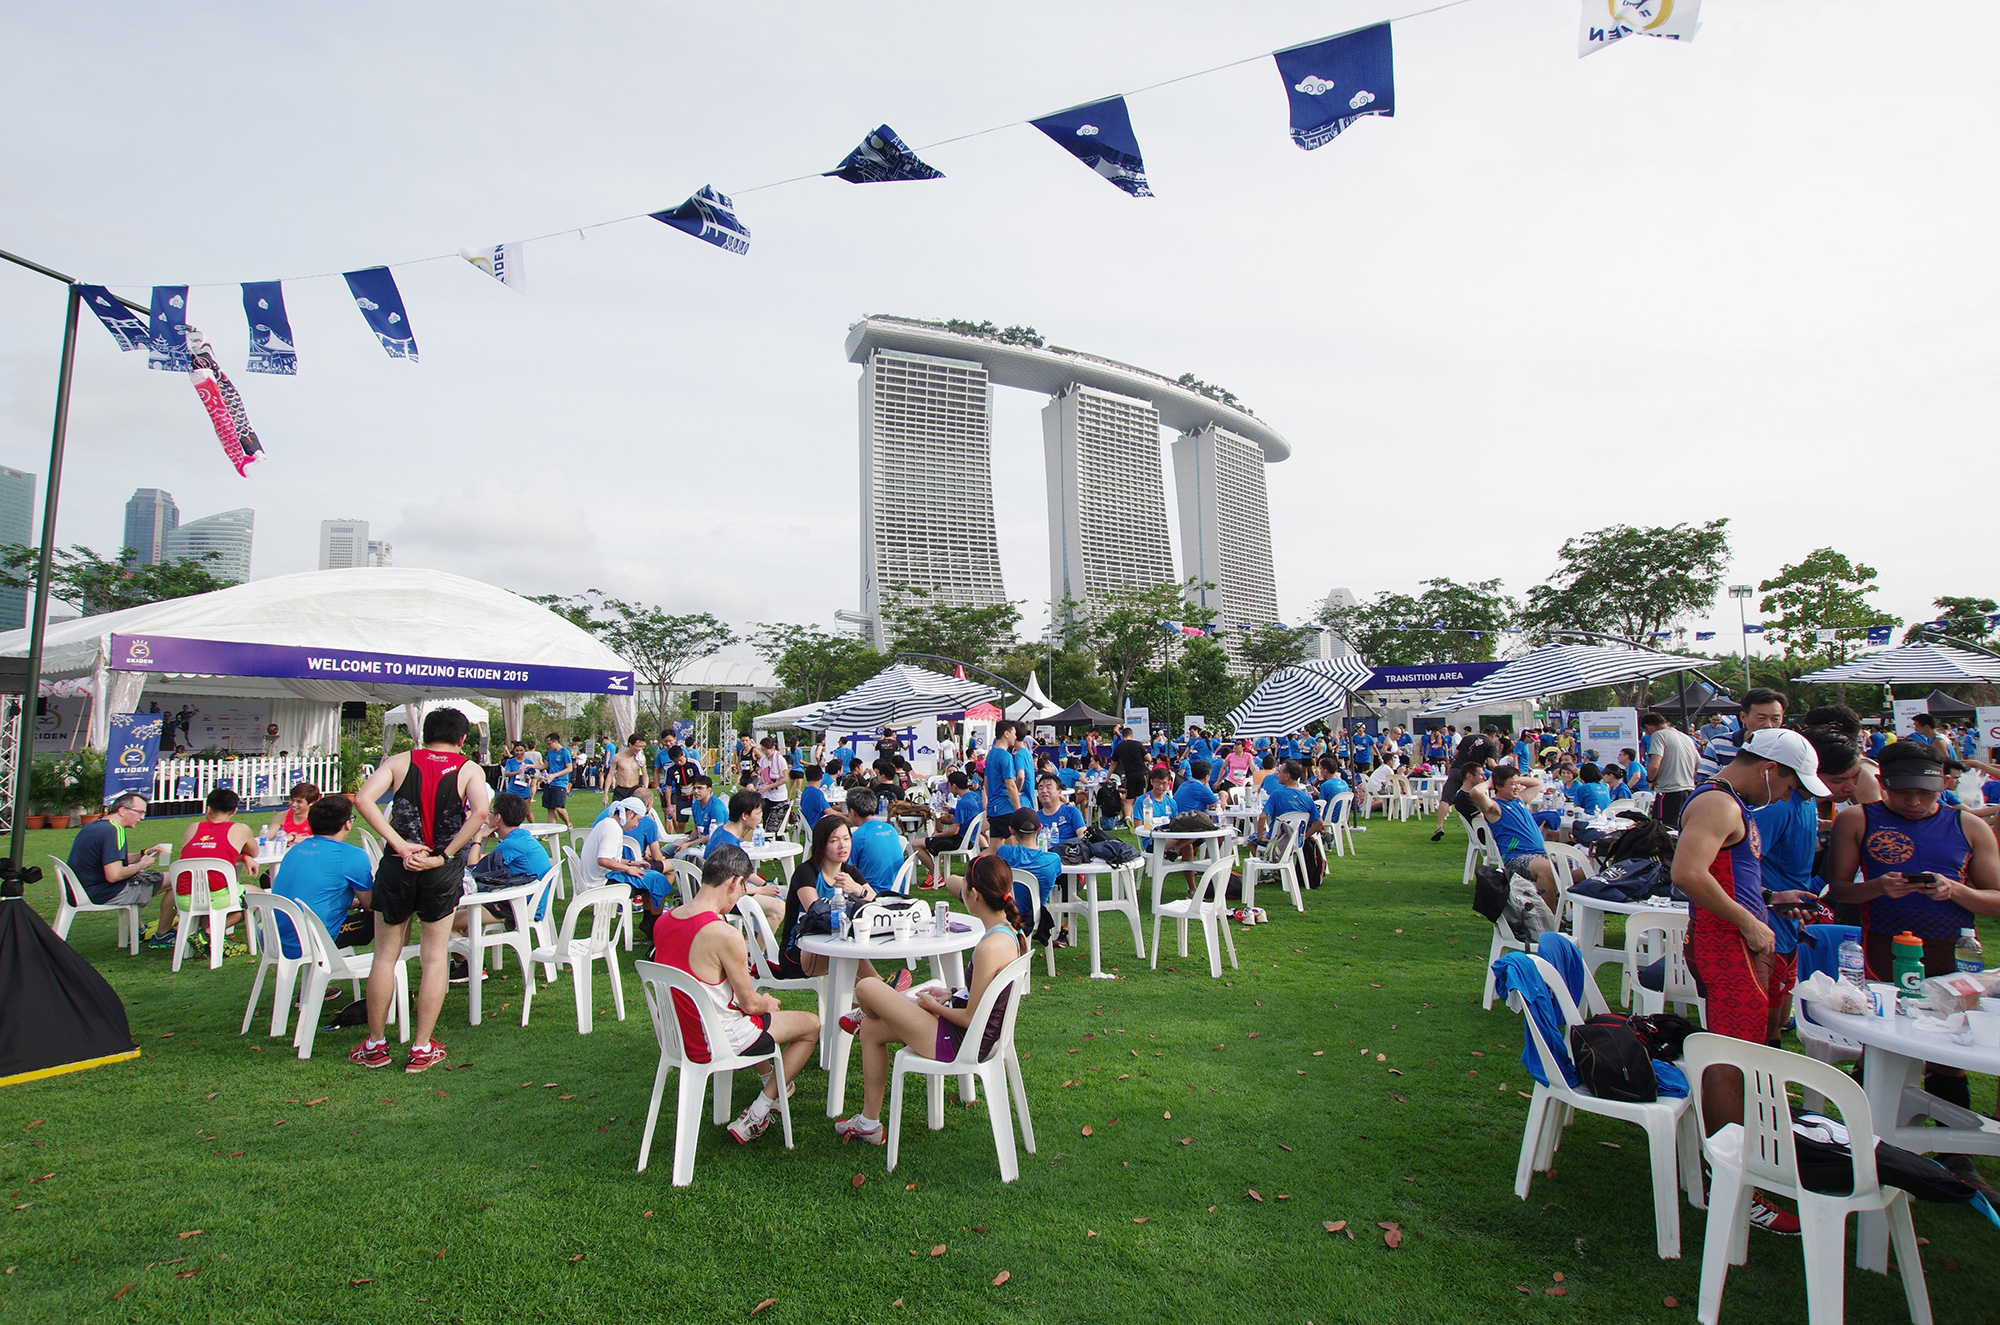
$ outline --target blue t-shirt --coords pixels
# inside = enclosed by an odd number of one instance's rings
[[[1494,840],[1504,861],[1518,855],[1546,854],[1545,845],[1539,827],[1526,804],[1518,800],[1495,800],[1501,811],[1499,819],[1491,824]]]
[[[1599,813],[1609,807],[1611,796],[1601,782],[1584,782],[1580,780],[1566,790],[1574,804],[1591,814]]]
[[[725,826],[720,826],[711,831],[707,840],[706,851],[712,852],[724,846],[742,846],[743,842],[732,830]],[[725,818],[722,822],[726,825],[729,821]]]
[[[1270,779],[1266,785],[1265,813],[1274,825],[1279,816],[1286,813],[1305,812],[1315,822],[1319,817],[1319,810],[1311,797],[1302,789],[1296,786],[1287,786]]]
[[[690,810],[693,823],[697,831],[713,831],[728,821],[727,804],[723,797],[711,794],[706,801],[695,800],[691,803]]]
[[[1135,826],[1142,825],[1150,818],[1162,824],[1174,818],[1178,810],[1171,794],[1157,799],[1149,793],[1137,799],[1134,809]],[[1150,838],[1142,835],[1140,842],[1143,849],[1150,851],[1153,847]]]
[[[1983,798],[1988,805],[2000,804],[2000,780],[1989,779],[1981,784],[1981,792]]]
[[[1365,764],[1370,761],[1376,739],[1364,731],[1356,733],[1351,739],[1354,757],[1357,762]]]
[[[1024,804],[1032,802],[1033,757],[1026,749],[1011,751],[996,746],[987,756],[985,770],[988,813],[994,815],[1010,814],[1016,808],[1006,785],[1010,778],[1020,777]]]
[[[526,766],[524,759],[510,758],[503,762],[502,769],[506,776],[505,787],[506,792],[526,797],[530,791],[530,785],[524,770]]]
[[[1324,779],[1319,786],[1320,798],[1330,802],[1336,796],[1351,792],[1352,788],[1345,779],[1338,776],[1334,776]]]
[[[549,777],[547,785],[560,789],[568,789],[570,782],[569,768],[574,763],[574,756],[567,747],[559,747],[545,751],[544,762]]]
[[[1054,813],[1037,812],[1043,828],[1051,833],[1051,841],[1059,843],[1081,836],[1085,826],[1082,815],[1075,806],[1064,804]]]
[[[1818,894],[1824,886],[1811,872],[1818,845],[1818,816],[1815,802],[1795,790],[1789,798],[1749,810],[1759,835],[1763,886],[1773,891],[1800,890]],[[1796,950],[1799,928],[1798,923],[1772,910],[1766,919],[1776,941],[1775,950],[1780,956]]]
[[[1218,797],[1209,787],[1190,778],[1181,784],[1174,793],[1174,802],[1178,813],[1205,812],[1213,808],[1218,802]]]
[[[978,792],[969,790],[960,795],[954,805],[953,816],[955,827],[962,832],[984,811],[984,804]]]
[[[547,874],[551,867],[551,859],[542,844],[523,827],[517,826],[504,837],[496,838],[485,852],[485,858],[501,861],[505,873],[539,878]],[[651,824],[650,819],[640,821],[642,829]]]
[[[1610,801],[1629,800],[1632,794],[1629,788],[1622,782],[1608,794]]]
[[[852,829],[852,849],[849,862],[878,893],[889,893],[904,862],[904,851],[901,837],[892,825],[882,819],[871,819]]]
[[[799,812],[807,827],[813,827],[826,812],[828,807],[828,799],[817,784],[808,784],[802,789],[799,801]]]
[[[1056,775],[1060,783],[1066,790],[1073,789],[1081,779],[1082,775],[1078,770],[1065,767],[1057,771]]]
[[[1187,753],[1190,760],[1202,760],[1214,763],[1214,750],[1212,742],[1205,737],[1195,739],[1189,743]]]
[[[366,853],[360,847],[322,836],[313,836],[299,842],[286,852],[273,882],[272,892],[296,902],[320,918],[330,936],[337,936],[357,892],[370,890],[373,880]],[[280,914],[277,921],[284,956],[295,959],[303,955],[299,938],[289,918]],[[543,870],[548,866],[545,852]]]
[[[1514,743],[1513,749],[1517,768],[1527,769],[1532,762],[1533,752],[1529,744],[1524,740],[1520,740]]]
[[[1061,872],[1062,858],[1055,853],[1009,843],[998,847],[994,854],[1012,867],[1034,876],[1040,885],[1039,900],[1045,906]],[[1025,914],[1027,908],[1024,903],[1021,908]]]

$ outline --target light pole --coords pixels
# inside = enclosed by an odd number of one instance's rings
[[[1751,682],[1747,646],[1747,624],[1744,602],[1754,594],[1753,586],[1745,584],[1728,585],[1728,597],[1737,600],[1739,607],[1739,635],[1746,694],[1751,687]]]

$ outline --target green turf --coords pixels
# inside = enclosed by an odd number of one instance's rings
[[[1274,923],[1235,932],[1242,968],[1211,981],[1199,946],[1151,971],[1107,928],[1105,952],[1119,983],[1084,980],[1088,956],[1068,950],[1023,1006],[1018,1037],[1040,1146],[1014,1185],[999,1184],[985,1111],[949,1105],[943,1133],[926,1132],[920,1098],[910,1099],[901,1168],[886,1174],[883,1149],[837,1145],[823,1111],[825,1075],[810,1068],[795,1099],[796,1150],[785,1152],[776,1129],[746,1149],[705,1128],[691,1189],[671,1189],[671,1093],[647,1173],[633,1172],[657,1051],[630,968],[626,1022],[600,1015],[594,1035],[578,1037],[568,987],[545,991],[523,1031],[516,971],[488,983],[486,1025],[467,1028],[463,987],[454,989],[440,1026],[454,1070],[361,1072],[344,1060],[353,1032],[324,1033],[309,1063],[260,1033],[237,1037],[252,970],[247,959],[167,975],[167,953],[114,951],[109,917],[83,917],[71,937],[126,999],[140,1060],[0,1090],[0,1191],[7,1193],[0,1320],[25,1321],[578,1321],[741,1319],[768,1297],[767,1321],[1416,1321],[1692,1319],[1704,1216],[1682,1205],[1683,1260],[1657,1260],[1643,1137],[1637,1128],[1583,1116],[1524,1204],[1511,1191],[1528,1088],[1517,1017],[1476,1006],[1490,928],[1470,913],[1457,844],[1430,845],[1421,826],[1375,823],[1298,916],[1275,889],[1260,895]],[[1965,1208],[1924,1205],[1916,1212],[1937,1319],[1971,1321],[1991,1311],[1993,1230]],[[1725,1320],[1794,1320],[1805,1314],[1799,1242],[1753,1232],[1749,1264],[1731,1275]],[[1904,1320],[1898,1281],[1849,1270],[1849,1320]],[[69,833],[34,832],[31,859],[66,849]],[[177,837],[184,824],[149,822],[137,841]],[[1995,1083],[1979,1079],[1973,1097],[1989,1107]],[[1385,1246],[1384,1221],[1400,1225],[1401,1246]],[[52,915],[46,882],[30,898]]]

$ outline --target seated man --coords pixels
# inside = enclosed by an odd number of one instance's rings
[[[640,860],[649,862],[661,870],[665,869],[666,855],[661,836],[660,825],[651,812],[642,815],[635,829],[628,835],[640,844]],[[607,804],[593,820],[593,824],[609,816],[612,801]],[[637,796],[631,798],[643,801],[643,797]]]
[[[1543,789],[1539,778],[1503,764],[1491,771],[1490,778],[1481,769],[1468,770],[1462,791],[1489,825],[1506,871],[1530,877],[1547,905],[1554,911],[1559,901],[1553,865],[1545,850],[1543,836],[1527,805]]]
[[[953,770],[946,779],[950,803],[949,810],[941,808],[934,813],[935,825],[943,831],[925,837],[915,850],[928,887],[936,887],[939,882],[935,856],[941,852],[957,851],[965,846],[964,833],[984,809],[983,800],[978,793],[972,790],[970,777],[961,770]]]
[[[674,882],[659,870],[650,868],[642,861],[626,857],[624,839],[633,833],[639,821],[646,817],[644,804],[634,798],[624,798],[610,804],[608,813],[594,824],[576,856],[582,878],[577,881],[578,891],[616,881],[627,882],[642,901],[647,917],[658,916],[664,905],[664,900],[674,888]]]
[[[1047,845],[1051,847],[1080,838],[1084,832],[1085,824],[1082,814],[1074,805],[1065,803],[1063,795],[1064,789],[1057,775],[1050,773],[1041,776],[1037,783],[1037,814],[1041,832],[1046,835]]]
[[[114,799],[104,816],[81,828],[71,844],[67,863],[91,902],[101,905],[143,904],[160,893],[159,915],[145,936],[150,947],[172,947],[176,937],[176,910],[172,891],[161,893],[164,876],[156,867],[170,849],[163,843],[136,854],[127,847],[126,833],[146,817],[149,802],[141,793],[127,792]]]
[[[1219,798],[1208,785],[1211,767],[1206,760],[1196,759],[1189,764],[1186,777],[1175,790],[1174,796],[1176,815],[1195,813],[1209,814],[1216,808]]]
[[[891,894],[904,861],[904,849],[901,835],[881,814],[886,812],[887,801],[869,787],[854,787],[847,794],[847,806],[852,838],[851,864],[878,894]]]
[[[1148,825],[1162,827],[1173,819],[1178,813],[1171,786],[1173,773],[1163,765],[1149,769],[1147,776],[1147,790],[1135,803],[1133,811],[1135,826],[1141,830],[1139,844],[1142,851],[1151,852],[1153,846],[1149,836],[1142,835]]]
[[[306,812],[311,835],[288,850],[272,884],[274,894],[294,901],[317,916],[336,943],[350,947],[373,938],[373,925],[368,925],[365,938],[353,933],[343,940],[343,929],[353,906],[370,907],[372,899],[373,872],[365,851],[346,841],[354,816],[352,801],[338,794],[319,797]],[[280,914],[276,921],[284,957],[297,958],[303,955],[300,940],[289,918]],[[361,913],[372,921],[372,912]],[[301,1015],[317,1015],[309,1009]]]
[[[729,819],[708,834],[706,854],[724,846],[745,847],[754,841],[764,822],[764,798],[755,790],[745,787],[733,792],[727,803]],[[783,888],[760,877],[755,877],[744,884],[744,891],[758,899],[775,933],[782,923],[784,911]]]
[[[820,1024],[814,1013],[781,1010],[778,998],[754,988],[745,940],[723,917],[733,914],[747,879],[753,878],[751,859],[738,847],[726,845],[713,849],[704,862],[701,884],[693,899],[660,915],[653,928],[653,959],[684,972],[700,985],[727,1042],[719,1048],[733,1054],[758,1053],[782,1044],[786,1091],[816,1050]],[[778,1101],[779,1081],[768,1075],[761,1091],[727,1129],[740,1144],[746,1144],[767,1130]],[[694,1062],[712,1061],[715,1048],[705,1038],[701,1013],[676,992],[674,1002],[684,1049]]]
[[[707,773],[696,773],[689,780],[691,833],[687,842],[682,845],[679,854],[684,858],[699,861],[704,854],[711,834],[725,824],[728,818],[727,801],[715,795],[711,778]]]
[[[1037,811],[1025,807],[1008,816],[1003,815],[989,841],[993,843],[988,854],[996,855],[1015,869],[1033,876],[1037,884],[1037,896],[1031,898],[1022,884],[1016,882],[1015,899],[1022,916],[1027,917],[1038,901],[1042,909],[1033,935],[1037,942],[1046,940],[1052,928],[1052,918],[1046,907],[1062,871],[1062,857],[1037,846],[1042,824]]]
[[[820,817],[827,811],[829,804],[821,779],[816,776],[814,780],[805,783],[799,793],[798,812],[808,830],[816,826]],[[814,773],[818,774],[819,770],[815,768]]]
[[[505,792],[493,799],[487,816],[486,833],[493,839],[490,847],[481,848],[480,841],[475,842],[476,859],[468,871],[477,892],[496,892],[538,882],[553,866],[544,845],[522,827],[529,813],[526,799]],[[504,904],[482,908],[490,918],[509,925],[513,922],[512,906]],[[459,932],[465,932],[469,910],[460,908],[453,927]],[[545,916],[549,900],[544,896],[534,918],[540,920]],[[641,818],[641,826],[651,826],[650,816]],[[459,961],[454,958],[454,974]]]
[[[1266,801],[1257,825],[1257,834],[1260,839],[1268,840],[1280,816],[1289,813],[1302,812],[1308,815],[1307,832],[1317,831],[1314,827],[1320,819],[1320,811],[1315,801],[1300,785],[1305,775],[1304,767],[1289,759],[1278,766],[1273,776],[1265,782]]]

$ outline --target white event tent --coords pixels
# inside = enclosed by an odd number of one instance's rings
[[[101,752],[108,743],[108,714],[139,711],[153,703],[169,715],[192,698],[262,702],[279,733],[272,741],[294,751],[337,750],[339,705],[345,701],[412,705],[418,722],[427,703],[478,695],[501,699],[509,737],[518,735],[527,699],[542,692],[606,695],[614,730],[630,731],[636,722],[632,667],[601,641],[552,611],[493,585],[429,569],[376,567],[309,572],[260,580],[226,589],[48,625],[41,667],[43,680],[84,679],[90,687],[89,745]],[[0,632],[0,656],[26,656],[29,631]]]

